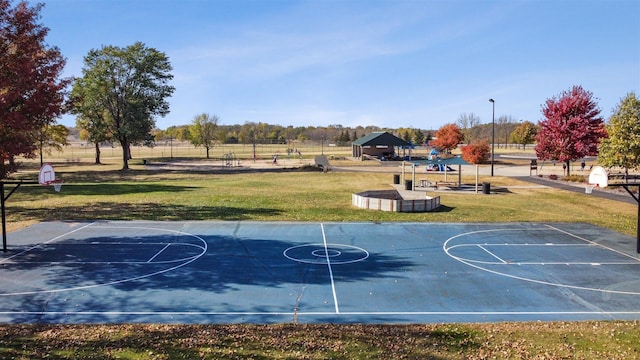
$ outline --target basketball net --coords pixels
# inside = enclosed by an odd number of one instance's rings
[[[55,188],[53,189],[57,192],[60,192],[63,182],[62,180],[55,180],[49,183]]]

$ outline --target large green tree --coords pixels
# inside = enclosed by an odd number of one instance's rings
[[[143,43],[138,42],[128,47],[104,46],[100,50],[92,49],[84,59],[83,76],[77,86],[82,87],[80,102],[76,107],[80,115],[86,117],[93,116],[86,110],[102,114],[102,120],[106,121],[109,131],[123,148],[123,170],[129,169],[128,161],[131,157],[130,148],[132,144],[141,143],[148,140],[155,125],[155,116],[165,116],[169,111],[168,99],[175,89],[168,83],[172,78],[172,68],[168,58],[165,54],[153,48],[146,47]]]
[[[46,41],[48,29],[39,23],[42,3],[32,7],[25,1],[18,2],[13,8],[10,0],[0,0],[0,178],[4,178],[9,172],[16,170],[13,164],[13,158],[20,155],[33,159],[40,143],[41,130],[48,125],[55,124],[55,119],[63,113],[65,90],[69,83],[69,79],[60,78],[65,62],[58,48],[49,46]],[[9,160],[9,167],[5,162]]]
[[[211,115],[204,113],[195,117],[189,129],[190,139],[191,143],[195,146],[203,146],[206,150],[206,158],[210,159],[210,149],[214,146],[216,139],[216,129],[219,119],[219,117],[215,115]]]
[[[607,136],[603,120],[592,93],[585,90],[580,86],[574,86],[573,88],[562,93],[558,96],[547,100],[542,109],[544,119],[539,122],[540,129],[536,136],[537,143],[535,150],[538,158],[542,160],[552,160],[565,162],[568,176],[571,162],[587,156],[594,156],[598,154],[598,146],[601,140]]]
[[[100,98],[96,96],[91,96],[86,91],[92,90],[86,86],[83,77],[75,81],[71,94],[70,105],[70,112],[77,115],[76,121],[76,125],[80,132],[80,138],[94,144],[95,148],[95,164],[101,164],[100,155],[100,143],[107,141],[111,141],[113,137],[108,119],[108,113],[102,104]]]
[[[640,100],[636,97],[635,93],[631,92],[617,105],[606,127],[608,138],[604,139],[600,144],[598,160],[600,164],[606,167],[620,167],[625,169],[625,174],[628,175],[629,168],[635,170],[640,168]]]

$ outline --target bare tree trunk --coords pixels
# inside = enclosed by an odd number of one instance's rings
[[[129,170],[128,162],[130,158],[129,151],[130,151],[129,144],[126,138],[122,137],[120,141],[122,147],[122,151],[123,165],[122,170]]]
[[[101,152],[100,151],[100,147],[98,142],[96,142],[95,145],[95,164],[97,165],[101,164],[100,157]]]

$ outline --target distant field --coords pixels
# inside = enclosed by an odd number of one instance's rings
[[[351,156],[351,146],[343,147],[331,146],[327,143],[313,142],[295,142],[288,144],[256,144],[255,149],[256,158],[269,159],[275,154],[282,156],[287,156],[287,149],[299,150],[304,158],[312,158],[323,153],[329,156]],[[162,158],[206,158],[206,149],[202,147],[195,147],[188,142],[170,141],[162,141],[152,147],[142,146],[133,146],[131,150],[133,159]],[[95,149],[94,145],[79,142],[75,142],[66,147],[63,152],[54,152],[46,157],[48,161],[83,161],[93,161],[95,157]],[[252,144],[219,144],[210,149],[210,158],[220,159],[229,154],[233,154],[240,159],[246,159],[253,158],[254,148]],[[112,158],[117,161],[122,160],[122,148],[118,145],[101,147],[101,159],[106,162],[111,162]]]

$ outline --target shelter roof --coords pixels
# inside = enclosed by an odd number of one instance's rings
[[[403,146],[409,146],[410,144],[402,139],[397,137],[390,133],[386,132],[373,132],[369,134],[352,142],[353,145],[368,146],[382,145]]]

